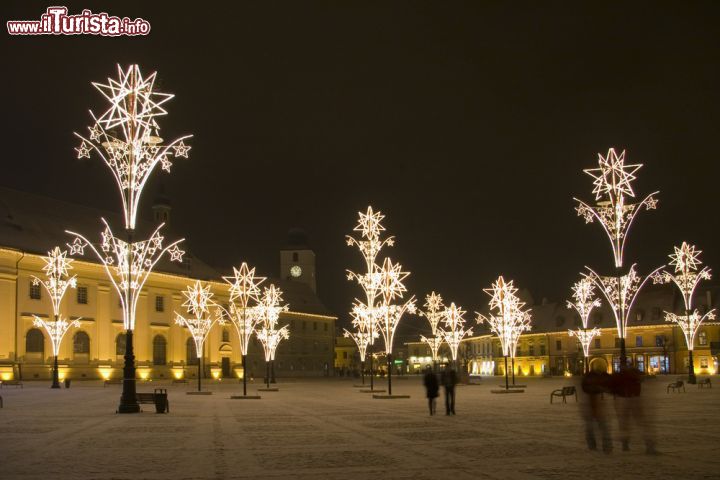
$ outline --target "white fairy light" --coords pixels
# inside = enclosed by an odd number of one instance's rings
[[[618,337],[622,339],[626,339],[626,333],[627,325],[633,305],[640,291],[644,285],[650,278],[654,278],[656,273],[664,267],[664,265],[658,268],[643,279],[637,272],[636,268],[636,264],[632,264],[627,274],[619,277],[609,276],[601,276],[588,267],[585,267],[588,272],[583,274],[585,279],[591,281],[596,285],[607,301],[608,305],[611,309],[615,318]]]
[[[568,330],[569,336],[576,336],[582,347],[586,361],[589,356],[589,349],[593,338],[600,335],[600,329],[595,327],[588,331],[588,325],[590,314],[593,309],[601,306],[600,300],[595,298],[595,285],[589,278],[583,277],[573,285],[573,295],[574,301],[567,301],[567,308],[576,310],[580,317],[581,321],[581,327],[576,330]]]
[[[266,364],[266,382],[269,389],[271,378],[270,364],[275,360],[276,351],[281,341],[289,338],[290,334],[288,324],[277,329],[280,314],[289,310],[289,305],[282,305],[282,291],[273,285],[264,288],[259,304],[255,307],[259,321],[255,334],[257,338],[261,343],[263,347]]]
[[[218,313],[230,319],[235,327],[240,340],[241,355],[247,356],[249,347],[249,342],[260,320],[256,306],[260,299],[260,286],[267,278],[255,276],[255,267],[251,268],[244,261],[239,268],[234,268],[233,276],[222,277],[230,286],[230,303],[227,309],[220,307]]]
[[[443,312],[443,319],[444,327],[438,330],[440,335],[450,348],[451,354],[453,361],[457,361],[457,357],[459,346],[464,337],[472,336],[472,328],[468,329],[464,329],[465,321],[463,317],[466,312],[452,302],[450,306],[445,308]]]
[[[76,288],[76,275],[69,276],[69,272],[72,268],[72,259],[67,258],[67,252],[55,246],[43,260],[46,264],[43,268],[46,277],[44,281],[36,276],[32,276],[34,285],[42,285],[50,297],[53,310],[53,321],[46,320],[34,315],[33,322],[34,326],[45,330],[50,338],[54,358],[53,367],[53,388],[60,388],[58,377],[58,358],[60,346],[65,335],[71,327],[80,328],[80,323],[78,319],[69,321],[62,316],[60,312],[61,302],[68,288]]]
[[[187,328],[194,341],[198,358],[202,357],[203,345],[212,327],[217,320],[221,325],[225,321],[221,318],[213,319],[210,313],[210,308],[215,307],[215,303],[212,299],[213,295],[210,291],[210,284],[204,285],[199,280],[182,292],[185,298],[185,302],[182,305],[190,316],[185,316],[176,312],[176,324]]]
[[[516,294],[517,290],[514,286],[512,281],[505,281],[501,275],[493,284],[491,288],[483,290],[491,297],[489,304],[491,312],[488,316],[476,312],[476,320],[478,324],[487,323],[492,331],[497,336],[500,342],[505,362],[506,388],[508,379],[507,356],[514,360],[519,340],[523,332],[531,330],[531,317],[530,310],[523,310],[525,303],[520,301]]]
[[[181,239],[163,247],[164,237],[160,235],[160,230],[164,224],[160,225],[147,240],[129,243],[116,237],[113,233],[108,223],[102,218],[105,227],[99,249],[82,235],[78,233],[66,230],[67,233],[75,237],[74,241],[67,244],[72,255],[84,255],[84,249],[89,247],[103,266],[108,277],[118,293],[123,313],[123,320],[125,329],[134,330],[137,304],[144,285],[155,266],[166,253],[170,255],[171,261],[181,261],[185,252],[179,249],[177,245],[184,240]]]
[[[430,349],[433,362],[437,362],[439,359],[439,351],[441,347],[445,340],[438,329],[438,335],[430,337],[420,336],[421,341],[427,344]]]
[[[356,246],[360,251],[365,261],[366,272],[360,274],[347,270],[347,280],[356,280],[365,293],[365,301],[355,300],[352,313],[353,324],[358,330],[354,333],[347,332],[348,336],[354,339],[360,350],[362,344],[367,351],[368,345],[373,345],[378,333],[382,336],[388,361],[388,393],[392,394],[391,375],[391,360],[394,336],[399,323],[405,313],[415,313],[415,296],[403,303],[395,304],[396,300],[402,299],[406,289],[403,282],[410,272],[403,272],[401,264],[395,264],[387,257],[380,266],[377,262],[377,258],[383,247],[394,245],[394,237],[381,238],[385,229],[381,222],[385,218],[382,213],[373,211],[372,207],[368,207],[366,213],[358,212],[359,219],[354,231],[360,232],[361,238],[357,239],[351,236],[346,237],[347,246]]]
[[[440,294],[436,294],[433,290],[429,295],[426,295],[425,310],[418,309],[418,315],[426,317],[429,323],[430,323],[432,334],[436,335],[438,325],[443,318],[445,306],[442,298]]]
[[[182,293],[185,298],[185,302],[182,305],[186,310],[189,316],[185,316],[175,312],[175,320],[176,324],[187,328],[194,342],[198,361],[198,391],[201,390],[202,367],[203,357],[203,346],[215,322],[222,324],[226,323],[222,317],[212,318],[211,311],[216,305],[212,299],[213,295],[210,291],[210,284],[203,285],[201,281],[197,280],[193,285],[189,286]]]
[[[693,298],[695,290],[701,281],[711,279],[711,271],[707,266],[698,271],[699,267],[702,263],[699,258],[700,250],[696,250],[695,246],[683,242],[680,247],[674,247],[674,253],[669,256],[671,260],[670,265],[674,266],[674,273],[666,270],[654,274],[653,279],[654,283],[674,283],[680,291],[684,302],[684,314],[680,315],[665,311],[665,321],[677,324],[683,333],[689,353],[688,364],[690,383],[695,383],[695,378],[693,356],[695,338],[700,327],[705,320],[715,320],[715,309],[710,309],[702,316],[697,309],[693,309]]]
[[[585,169],[584,172],[594,178],[595,187],[593,191],[597,205],[593,207],[579,199],[573,199],[579,204],[576,208],[578,216],[584,217],[587,224],[597,220],[603,228],[612,246],[616,268],[622,267],[625,244],[631,226],[636,216],[642,209],[651,210],[657,208],[657,201],[656,195],[660,192],[654,192],[645,197],[641,202],[634,204],[626,202],[626,197],[636,197],[630,183],[636,179],[635,173],[643,166],[641,164],[625,165],[625,149],[618,155],[614,148],[610,148],[606,156],[598,155],[599,168]]]
[[[34,315],[33,325],[37,327],[45,329],[50,337],[53,352],[53,356],[56,357],[59,355],[59,349],[63,338],[67,331],[72,327],[79,328],[81,323],[76,319],[69,322],[60,316],[56,316],[56,320],[52,321],[47,321]]]
[[[168,114],[163,105],[175,96],[159,92],[155,88],[156,72],[144,78],[138,65],[132,65],[125,71],[118,65],[118,78],[108,78],[107,83],[93,83],[94,87],[111,103],[110,108],[99,118],[90,110],[94,123],[89,128],[89,137],[74,133],[82,142],[76,150],[79,158],[90,158],[91,151],[95,151],[111,170],[119,189],[122,200],[126,229],[135,230],[138,207],[142,191],[150,175],[159,163],[164,171],[170,171],[172,157],[187,157],[190,147],[183,143],[193,135],[183,136],[164,146],[159,134],[159,126],[155,118]]]
[[[415,313],[416,309],[414,296],[401,304],[393,304],[392,302],[397,299],[402,299],[404,294],[407,290],[402,281],[411,273],[402,271],[402,266],[399,264],[393,264],[391,258],[386,258],[379,270],[379,290],[382,303],[376,310],[377,316],[377,327],[384,341],[386,355],[392,355],[394,336],[400,321],[405,313]]]
[[[49,295],[51,300],[54,316],[60,315],[60,305],[67,289],[76,287],[76,275],[69,276],[69,270],[73,269],[72,264],[73,260],[67,257],[67,252],[56,246],[53,250],[49,251],[47,257],[42,257],[45,264],[43,270],[47,279],[43,280],[35,276],[31,277],[34,285],[42,285]]]

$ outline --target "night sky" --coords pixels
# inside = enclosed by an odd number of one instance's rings
[[[563,300],[585,264],[610,274],[612,255],[601,228],[576,216],[572,196],[592,200],[592,180],[581,169],[597,166],[597,153],[612,147],[628,149],[628,163],[644,163],[634,187],[639,196],[660,189],[660,209],[638,216],[625,255],[644,273],[665,261],[673,246],[684,240],[697,243],[707,264],[720,270],[717,191],[720,126],[720,5],[713,2],[588,2],[576,8],[569,2],[232,2],[200,2],[190,9],[177,2],[88,2],[59,2],[78,14],[82,8],[149,20],[153,29],[148,37],[109,38],[82,36],[1,37],[3,167],[0,185],[118,211],[119,199],[110,173],[98,158],[76,160],[73,131],[85,132],[90,120],[87,110],[105,111],[106,105],[90,83],[116,75],[116,64],[139,63],[146,73],[157,69],[162,90],[176,94],[160,124],[166,139],[192,132],[190,159],[176,159],[171,175],[156,172],[144,198],[142,212],[146,216],[161,183],[173,202],[173,229],[188,238],[189,250],[222,272],[246,260],[268,275],[278,276],[280,249],[291,226],[305,229],[317,254],[319,297],[343,319],[359,288],[345,280],[344,269],[362,267],[359,253],[345,245],[344,236],[353,230],[358,212],[370,204],[386,213],[386,227],[398,240],[389,253],[411,272],[408,289],[420,298],[434,289],[473,312],[488,303],[483,290],[501,273],[532,293],[535,299]],[[38,18],[52,2],[2,2],[2,21]]]

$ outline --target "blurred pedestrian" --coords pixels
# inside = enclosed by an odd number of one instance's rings
[[[618,420],[618,424],[623,451],[628,451],[630,447],[630,441],[633,428],[640,430],[640,435],[644,438],[647,454],[657,454],[654,428],[648,411],[641,396],[641,374],[638,369],[631,366],[622,365],[617,373],[613,374],[611,382],[612,391],[615,396],[615,407]]]
[[[457,374],[450,364],[448,363],[443,371],[441,375],[441,382],[444,387],[445,395],[446,415],[455,415],[455,387],[457,383]]]
[[[439,394],[439,385],[438,380],[436,374],[432,370],[432,368],[428,365],[425,369],[424,379],[424,383],[426,390],[426,394],[428,401],[430,415],[433,415],[436,411],[436,399]]]
[[[585,395],[581,396],[581,406],[580,410],[585,423],[585,432],[587,444],[590,450],[597,450],[597,442],[595,434],[595,426],[597,425],[601,438],[603,452],[608,454],[612,452],[612,444],[607,413],[604,398],[604,393],[608,393],[610,390],[611,377],[601,365],[597,364],[590,371],[583,376],[581,387]]]

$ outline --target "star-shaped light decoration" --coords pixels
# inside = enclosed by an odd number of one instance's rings
[[[114,235],[108,223],[102,218],[105,227],[101,234],[101,242],[99,248],[82,235],[73,231],[65,230],[75,239],[67,244],[70,249],[70,253],[82,255],[85,248],[89,248],[104,267],[106,274],[115,287],[119,295],[123,313],[123,318],[125,329],[134,329],[136,309],[140,293],[154,267],[166,253],[170,255],[172,261],[180,261],[184,252],[176,246],[184,240],[180,239],[163,247],[164,240],[159,231],[162,225],[155,230],[147,240],[135,241],[131,245]]]
[[[478,324],[487,323],[490,327],[491,331],[496,334],[500,342],[504,356],[513,358],[516,354],[517,344],[522,333],[531,329],[531,317],[530,310],[523,310],[524,304],[516,295],[517,289],[513,285],[513,281],[505,281],[504,276],[499,276],[489,289],[483,291],[490,296],[489,306],[491,311],[490,315],[486,316],[476,311],[476,320]]]
[[[91,150],[95,152],[112,171],[121,194],[126,229],[135,229],[139,202],[148,178],[159,163],[164,171],[169,172],[172,164],[171,157],[187,157],[190,147],[185,142],[191,135],[183,136],[165,145],[162,138],[158,136],[159,127],[156,118],[168,114],[162,105],[174,96],[155,91],[156,72],[145,78],[137,65],[131,65],[126,71],[118,65],[118,78],[108,78],[108,83],[94,83],[95,88],[110,102],[110,108],[98,118],[90,111],[94,122],[89,128],[89,137],[75,133],[82,143],[76,150],[79,158],[89,158]]]
[[[432,335],[436,335],[437,326],[443,317],[445,307],[441,295],[434,292],[434,291],[427,295],[425,305],[424,303],[425,310],[418,310],[418,315],[426,317],[431,326]]]
[[[594,182],[595,187],[593,191],[596,195],[596,200],[600,200],[605,195],[609,195],[618,196],[624,194],[634,198],[635,195],[631,183],[638,178],[634,175],[642,166],[642,164],[625,165],[625,159],[626,151],[624,150],[618,155],[614,148],[610,148],[607,155],[604,157],[598,153],[598,161],[599,167],[591,169],[584,169],[584,172],[594,178]]]
[[[77,158],[79,159],[86,158],[90,158],[90,153],[91,149],[85,141],[83,141],[80,146],[81,147],[75,148],[75,149],[77,153]]]
[[[68,288],[76,288],[76,276],[69,276],[69,270],[73,269],[72,264],[73,260],[67,257],[67,251],[62,250],[58,247],[54,247],[46,256],[42,258],[45,264],[42,269],[45,274],[45,281],[33,275],[32,280],[35,285],[42,285],[49,295],[51,300],[54,316],[60,315],[60,308],[62,300]]]
[[[623,255],[626,241],[632,224],[638,213],[642,210],[652,210],[657,208],[658,201],[656,195],[660,192],[654,192],[644,198],[641,202],[633,204],[626,201],[626,196],[630,198],[634,197],[635,193],[632,188],[632,183],[636,178],[636,172],[643,166],[639,164],[625,165],[626,152],[624,150],[618,155],[614,148],[610,148],[605,158],[599,153],[599,168],[587,169],[583,171],[595,179],[593,192],[598,203],[594,206],[575,198],[577,204],[576,211],[578,216],[583,217],[586,223],[597,221],[603,228],[611,244],[616,268],[623,267]]]
[[[34,319],[32,324],[36,327],[45,329],[50,339],[54,357],[59,355],[59,349],[63,338],[68,330],[72,327],[79,328],[80,324],[79,319],[76,319],[69,322],[65,319],[59,316],[53,321],[47,321],[33,314]]]
[[[443,314],[443,328],[439,330],[441,335],[450,348],[451,354],[453,361],[457,360],[459,345],[464,338],[472,335],[472,328],[468,329],[464,328],[465,322],[464,318],[465,311],[460,307],[456,305],[452,302],[450,306],[445,308]]]
[[[437,362],[439,359],[439,351],[441,347],[444,342],[444,337],[439,334],[431,337],[420,336],[420,340],[424,343],[426,343],[430,349],[433,362]],[[437,333],[442,333],[439,329]]]
[[[569,336],[576,336],[582,347],[586,360],[589,356],[589,349],[593,338],[600,334],[600,330],[596,327],[587,331],[589,318],[592,310],[601,306],[600,300],[595,297],[595,285],[591,279],[583,276],[579,281],[574,284],[572,288],[574,301],[567,301],[567,308],[576,310],[581,319],[581,327],[576,330],[568,330]]]
[[[212,305],[215,303],[211,301],[214,294],[210,292],[210,284],[203,285],[201,281],[197,280],[193,285],[187,287],[183,294],[186,300],[182,305],[191,314],[199,317],[208,314]]]
[[[263,289],[263,294],[260,302],[256,309],[259,322],[255,334],[257,338],[263,346],[266,362],[274,361],[277,347],[282,340],[289,338],[289,326],[287,325],[277,329],[280,314],[289,310],[289,305],[282,305],[282,291],[278,288],[271,284],[270,286]]]

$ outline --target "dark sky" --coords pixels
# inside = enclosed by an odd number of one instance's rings
[[[268,275],[278,275],[279,250],[290,227],[306,228],[317,253],[319,292],[325,303],[342,317],[359,289],[345,280],[344,268],[360,268],[360,254],[345,245],[344,236],[355,226],[356,212],[370,204],[386,213],[386,227],[398,239],[391,256],[412,272],[408,288],[421,298],[433,288],[472,312],[488,302],[483,290],[501,273],[527,289],[537,298],[563,299],[585,263],[609,273],[612,253],[600,227],[575,217],[573,195],[591,200],[592,179],[581,172],[610,147],[627,148],[629,162],[645,164],[634,187],[640,194],[660,189],[660,210],[639,216],[626,252],[645,271],[664,262],[673,245],[685,240],[697,243],[707,264],[720,268],[717,195],[720,81],[719,6],[716,2],[584,2],[580,7],[568,2],[201,2],[192,7],[176,2],[65,2],[75,14],[84,8],[148,20],[153,27],[149,37],[2,37],[2,185],[114,210],[120,205],[111,175],[98,159],[76,160],[72,131],[86,131],[89,108],[104,112],[105,105],[90,83],[115,75],[116,64],[139,63],[145,71],[157,70],[163,90],[177,94],[161,124],[165,138],[193,132],[191,160],[177,159],[171,175],[156,173],[141,208],[147,213],[160,181],[173,199],[173,228],[186,236],[194,253],[222,271],[246,259]],[[2,20],[37,19],[52,2],[2,3]]]

